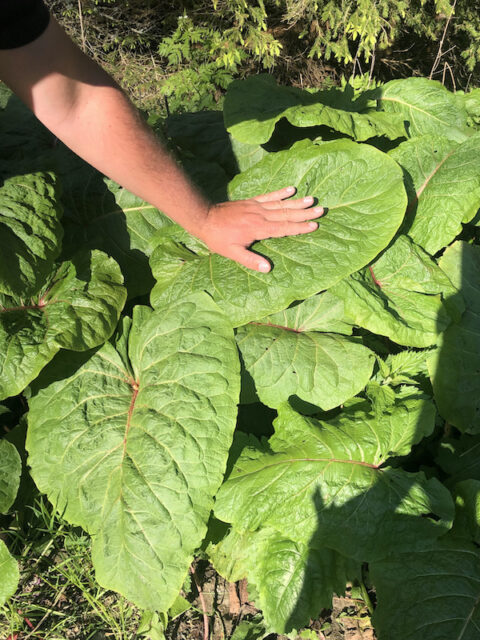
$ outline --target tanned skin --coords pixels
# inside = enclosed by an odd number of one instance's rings
[[[0,77],[32,110],[39,120],[74,152],[100,171],[163,212],[205,243],[210,250],[227,257],[251,269],[266,272],[271,269],[269,261],[247,249],[255,240],[307,233],[318,227],[312,220],[323,214],[322,207],[312,207],[313,197],[286,200],[296,192],[293,186],[247,200],[212,205],[200,194],[146,126],[126,96],[110,77],[75,45],[52,17],[46,31],[35,41],[23,47],[0,51]]]

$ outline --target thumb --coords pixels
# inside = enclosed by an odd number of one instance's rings
[[[266,259],[240,245],[233,245],[225,256],[250,269],[261,272],[266,273],[271,270],[271,265]]]

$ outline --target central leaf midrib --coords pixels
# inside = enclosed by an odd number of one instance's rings
[[[373,469],[378,471],[381,465],[375,465],[375,464],[362,461],[344,459],[328,458],[296,458],[294,459],[289,459],[276,462],[266,465],[258,469],[241,474],[236,475],[232,480],[236,480],[242,478],[264,471],[266,469],[287,464],[291,464],[303,462],[320,462],[346,464],[361,466]]]
[[[139,391],[139,383],[133,380],[128,382],[129,383],[133,391],[129,407],[127,414],[127,418],[124,437],[123,442],[123,447],[122,464],[125,459],[128,436],[131,425],[131,421]]]

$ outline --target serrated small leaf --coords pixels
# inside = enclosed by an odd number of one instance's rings
[[[204,537],[215,493],[222,480],[235,425],[239,388],[239,362],[232,329],[225,317],[206,294],[198,294],[153,312],[147,307],[135,307],[128,339],[128,362],[110,342],[94,353],[75,358],[57,358],[34,384],[30,404],[27,446],[32,474],[37,485],[70,522],[81,525],[94,536],[92,550],[97,579],[106,588],[115,589],[144,608],[166,611],[172,605],[183,583],[194,552]],[[125,331],[119,343],[125,358]]]
[[[256,620],[243,620],[236,628],[230,640],[259,640],[265,637],[266,633],[267,633],[266,628],[259,615]]]
[[[385,384],[380,384],[372,379],[366,387],[365,392],[372,404],[373,411],[376,416],[379,417],[390,407],[394,405],[396,396],[395,391],[389,386]]]
[[[417,376],[421,374],[427,374],[428,372],[426,361],[428,356],[431,354],[431,350],[423,350],[419,351],[409,350],[405,350],[395,354],[389,355],[385,360],[385,364],[388,368],[388,375],[393,378],[396,378],[400,376]]]

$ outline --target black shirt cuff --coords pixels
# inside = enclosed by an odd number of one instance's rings
[[[0,0],[0,49],[8,49],[20,47],[30,43],[36,39],[44,32],[48,25],[50,17],[49,11],[42,0]]]

